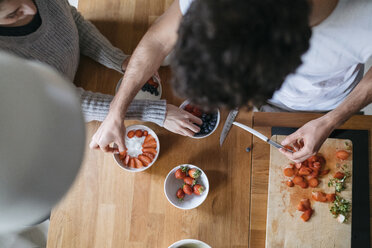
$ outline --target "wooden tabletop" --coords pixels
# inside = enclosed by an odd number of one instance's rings
[[[131,173],[123,170],[114,161],[112,155],[90,150],[87,145],[85,153],[85,158],[80,172],[74,184],[66,196],[52,212],[47,247],[88,248],[118,247],[143,248],[167,247],[178,240],[190,238],[202,240],[214,247],[248,247],[250,197],[249,193],[250,183],[250,168],[251,154],[245,151],[251,144],[251,136],[235,128],[231,130],[222,148],[219,144],[219,137],[227,112],[221,110],[221,122],[215,133],[204,139],[194,139],[173,134],[162,128],[150,123],[145,123],[158,134],[161,149],[158,160],[150,169],[140,173]],[[131,53],[151,22],[165,10],[172,1],[156,0],[143,0],[139,1],[121,0],[102,1],[98,0],[79,0],[79,9],[86,18],[90,20],[116,45],[124,50],[127,54]],[[202,205],[192,210],[180,210],[170,204],[164,194],[164,180],[169,171],[178,165],[186,163],[194,164],[204,170],[210,182],[209,195]],[[112,94],[120,77],[118,73],[109,70],[83,57],[75,83],[89,90]],[[163,97],[170,103],[178,105],[184,100],[174,97],[169,84],[170,74],[169,68],[160,68],[163,88]],[[86,125],[87,133],[87,144],[101,123],[91,122]],[[252,116],[250,112],[241,111],[238,117],[239,121],[251,125]],[[133,121],[125,123],[128,125],[138,123]]]
[[[255,248],[265,248],[266,226],[267,204],[268,193],[269,165],[270,158],[269,155],[270,151],[270,147],[262,141],[254,137],[252,147],[251,189],[250,233],[249,238],[250,247]],[[310,120],[320,117],[320,114],[302,113],[264,113],[258,112],[253,114],[253,128],[261,132],[268,137],[271,137],[271,127],[300,127]],[[339,129],[369,130],[369,160],[371,165],[372,157],[372,146],[371,148],[372,140],[371,134],[372,132],[372,116],[355,115],[342,125]],[[370,165],[369,176],[369,192],[370,206],[372,206],[372,171]],[[370,210],[370,222],[372,227],[372,213]]]
[[[160,140],[161,152],[155,165],[142,173],[130,173],[123,170],[116,165],[111,155],[86,148],[84,161],[81,170],[69,192],[52,212],[48,238],[48,247],[86,248],[123,247],[138,248],[167,247],[176,241],[187,238],[200,239],[213,247],[260,248],[265,246],[266,212],[269,155],[269,146],[236,128],[232,128],[222,148],[218,141],[227,112],[222,111],[220,124],[215,133],[205,139],[197,140],[173,134],[154,124],[144,123],[156,132]],[[126,53],[130,55],[150,25],[174,0],[79,0],[79,9],[86,19],[91,20],[108,39]],[[170,170],[176,166],[185,163],[195,164],[206,172],[210,183],[210,190],[206,201],[196,209],[184,211],[174,207],[167,201],[163,190],[165,177]],[[74,83],[88,90],[112,94],[121,75],[83,57]],[[289,114],[255,113],[240,111],[237,120],[255,128],[268,136],[271,134],[270,126],[282,126],[297,127],[318,115],[306,114]],[[163,87],[163,97],[170,103],[178,105],[183,101],[173,95],[169,84],[171,75],[169,68],[160,68]],[[372,130],[372,117],[357,116],[346,122],[343,128]],[[86,124],[87,136],[87,145],[100,123],[93,122]],[[247,153],[245,149],[252,146],[253,141],[253,152]],[[138,123],[133,121],[125,123],[128,125]]]

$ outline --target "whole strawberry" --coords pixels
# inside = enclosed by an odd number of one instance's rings
[[[192,195],[193,191],[193,190],[190,185],[186,184],[184,184],[182,190],[183,188],[183,192],[189,195]]]
[[[193,168],[189,170],[188,173],[190,177],[196,179],[200,177],[201,173],[201,171],[199,169]]]
[[[176,194],[177,197],[181,202],[184,198],[185,194],[182,188],[178,189],[178,190]]]
[[[191,177],[187,176],[183,179],[184,181],[184,183],[189,184],[187,185],[194,186],[196,184],[196,180]]]
[[[193,190],[194,194],[199,195],[203,193],[204,192],[204,188],[203,186],[199,184],[195,184],[193,188]]]
[[[187,175],[187,173],[188,167],[184,166],[181,166],[180,168],[176,170],[175,175],[176,178],[179,179],[184,179]]]

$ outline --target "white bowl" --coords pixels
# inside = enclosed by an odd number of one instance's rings
[[[192,247],[199,248],[212,248],[209,245],[201,241],[193,239],[185,239],[176,242],[167,248],[178,248],[182,246],[190,245],[190,248]],[[195,246],[192,246],[193,245]]]
[[[202,170],[196,166],[189,164],[184,164],[176,167],[171,170],[168,174],[164,182],[164,192],[169,202],[174,206],[180,209],[189,210],[197,207],[202,204],[207,197],[209,190],[209,182],[207,177],[203,170]],[[187,166],[191,169],[194,168],[199,169],[202,173],[198,179],[197,178],[197,183],[203,186],[205,190],[201,195],[194,195],[196,194],[189,195],[185,194],[183,201],[181,201],[176,197],[177,190],[183,186],[184,182],[183,180],[175,178],[175,174],[176,170],[180,168],[180,166]]]
[[[217,119],[216,124],[213,130],[209,133],[205,135],[201,136],[194,136],[191,138],[198,139],[205,138],[209,136],[213,133],[214,133],[218,126],[220,121],[220,113],[219,109],[216,109],[217,113]],[[185,100],[179,107],[179,108],[184,109],[190,102],[189,100]]]
[[[134,99],[137,100],[160,100],[162,95],[162,86],[160,81],[157,77],[153,76],[153,80],[159,84],[158,91],[159,91],[159,95],[157,96],[154,95],[149,92],[145,92],[140,89],[140,90],[137,94]],[[116,94],[121,84],[123,78],[121,78],[118,82],[115,89],[115,92]]]
[[[157,153],[155,157],[151,163],[147,166],[142,168],[132,168],[125,165],[123,163],[119,158],[119,154],[113,154],[114,159],[119,166],[120,167],[125,170],[131,172],[140,172],[145,170],[151,167],[156,161],[158,157],[160,150],[160,143],[158,138],[155,132],[150,128],[146,126],[142,125],[134,125],[126,127],[125,140],[127,144],[128,136],[127,138],[127,133],[132,130],[136,130],[139,129],[148,131],[148,134],[151,134],[155,139],[157,143],[157,147],[156,149]]]

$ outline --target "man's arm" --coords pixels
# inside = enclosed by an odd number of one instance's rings
[[[174,46],[177,40],[177,32],[182,16],[181,12],[180,12],[178,0],[175,0],[168,10],[153,24],[144,36],[135,50],[130,60],[125,73],[122,84],[111,105],[111,110],[119,115],[123,118],[130,103],[146,81],[147,81],[160,66],[165,57],[168,55]]]
[[[125,147],[124,140],[125,127],[123,121],[124,120],[129,106],[137,93],[145,83],[159,67],[161,63],[170,52],[174,46],[178,37],[177,32],[182,16],[179,4],[179,0],[175,0],[168,10],[152,25],[142,39],[131,57],[128,65],[121,85],[111,104],[109,113],[106,118],[92,138],[90,148],[95,149],[99,148],[106,152],[111,152],[109,145],[113,142],[118,145],[119,151],[124,151]],[[192,123],[202,124],[201,120],[188,113],[185,111],[177,110],[171,105],[167,105],[167,112],[164,124],[165,128],[176,133],[187,136],[192,136],[201,129]]]
[[[290,159],[296,162],[300,162],[317,153],[321,146],[328,137],[332,131],[341,125],[355,113],[372,102],[372,67],[360,82],[343,102],[337,108],[321,117],[309,122],[292,134],[287,137],[282,143],[282,145],[294,144],[298,139],[303,139],[304,143],[304,147],[292,154],[281,149],[281,152],[287,156]]]

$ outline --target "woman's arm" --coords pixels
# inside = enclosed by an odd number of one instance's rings
[[[115,70],[122,73],[124,69],[123,64],[124,60],[130,56],[124,54],[120,49],[113,46],[107,38],[103,36],[97,28],[89,21],[85,20],[83,16],[79,13],[75,7],[71,6],[71,11],[79,33],[79,38],[80,52],[85,55],[91,58],[101,64],[107,67]]]
[[[165,100],[134,100],[130,105],[125,119],[130,120],[138,120],[151,122],[155,123],[160,126],[163,126],[166,114],[166,110],[167,108]],[[86,122],[95,121],[103,121],[106,117],[109,111],[110,106],[113,96],[105,94],[90,92],[92,91],[86,91],[82,88],[78,88],[78,93],[80,97],[83,114]]]

